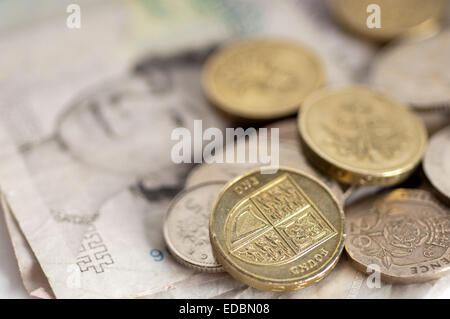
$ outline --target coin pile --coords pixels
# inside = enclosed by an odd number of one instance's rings
[[[248,285],[262,290],[285,291],[304,288],[324,278],[337,263],[344,249],[357,268],[365,272],[368,266],[378,265],[383,280],[396,283],[410,283],[434,279],[450,272],[450,121],[450,81],[448,69],[449,31],[445,31],[434,37],[388,45],[375,60],[368,76],[368,86],[325,87],[325,71],[318,57],[309,49],[300,44],[278,39],[248,39],[226,45],[213,54],[204,66],[203,83],[204,92],[213,107],[240,121],[279,128],[279,147],[280,167],[274,174],[265,174],[260,170],[261,163],[215,163],[198,165],[190,173],[185,182],[186,189],[175,198],[167,213],[164,228],[164,236],[171,253],[180,263],[200,271],[213,272],[224,271]],[[343,25],[372,39],[387,41],[439,21],[446,1],[407,1],[379,1],[383,11],[390,12],[386,19],[386,28],[371,31],[361,24],[367,1],[336,1],[331,1],[331,9]],[[421,118],[424,110],[438,114],[444,124],[442,129],[428,138],[430,130]],[[360,198],[352,198],[355,189],[362,189],[375,186],[376,192]],[[397,11],[414,8],[416,2],[424,5],[423,9],[398,17]],[[418,185],[410,187],[407,180],[412,176],[425,176]],[[268,121],[297,114],[297,119],[289,118],[266,125]],[[421,52],[435,58],[424,61]],[[245,142],[246,152],[252,151],[252,146]]]

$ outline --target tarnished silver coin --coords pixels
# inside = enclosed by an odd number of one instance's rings
[[[163,231],[165,240],[168,248],[177,261],[186,266],[204,272],[223,272],[224,270],[214,257],[209,237],[209,221],[211,209],[214,202],[221,189],[227,182],[215,182],[203,183],[183,191],[173,200],[166,215]]]
[[[418,110],[450,110],[450,29],[436,36],[420,42],[402,42],[383,51],[375,60],[370,72],[369,81],[375,88],[396,97],[406,103]]]
[[[372,196],[349,206],[346,210],[346,223],[347,237],[345,243],[346,251],[358,269],[365,272],[368,266],[375,270],[378,265],[382,280],[387,282],[408,283],[421,282],[438,278],[450,272],[450,209],[444,206],[427,191],[415,189],[398,189],[391,192]]]
[[[434,135],[429,141],[423,162],[423,166],[424,172],[430,182],[437,191],[450,201],[450,125],[445,128]]]
[[[266,165],[261,163],[222,163],[202,164],[193,169],[186,179],[185,187],[191,187],[198,184],[210,181],[223,180],[229,181],[246,172],[246,171]],[[296,169],[316,177],[327,185],[342,205],[344,199],[343,190],[337,182],[331,178],[319,172],[308,163],[307,160],[303,154],[299,143],[294,144],[282,142],[284,143],[279,143],[279,166]]]

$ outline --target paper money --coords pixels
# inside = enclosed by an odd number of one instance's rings
[[[7,172],[2,187],[5,196],[52,287],[57,297],[136,297],[166,288],[172,283],[185,279],[193,273],[170,261],[154,260],[152,250],[163,253],[164,247],[161,232],[162,220],[158,219],[165,210],[164,202],[158,203],[153,207],[146,207],[138,197],[125,196],[125,206],[135,202],[136,207],[128,207],[124,210],[107,209],[107,213],[102,213],[101,205],[108,197],[130,184],[140,176],[146,175],[146,179],[152,179],[152,173],[164,168],[165,163],[172,163],[169,158],[164,156],[158,159],[152,150],[166,146],[166,155],[170,154],[170,146],[167,142],[172,129],[184,122],[191,123],[196,108],[209,110],[204,104],[188,103],[192,101],[176,89],[151,91],[152,87],[146,90],[147,82],[141,79],[127,78],[115,82],[111,89],[102,87],[73,103],[71,110],[64,114],[55,134],[45,142],[27,146],[26,150],[18,151],[5,134],[3,159],[6,167],[13,165]],[[35,197],[28,206],[18,197],[14,197],[15,182],[27,184],[30,196]],[[185,167],[168,164],[174,166],[160,184],[170,187]],[[131,229],[127,235],[122,228],[124,222],[132,227],[130,212],[135,212],[135,226],[154,225],[153,233],[147,228]],[[135,249],[136,253],[122,259],[118,254],[129,253]],[[124,218],[120,224],[104,224],[103,221],[115,221]],[[41,212],[34,215],[35,219],[27,218],[35,208]],[[152,129],[163,135],[149,138]],[[212,125],[220,127],[220,121],[212,119]],[[106,161],[114,152],[116,161]],[[45,223],[47,228],[41,232],[40,223]],[[125,243],[132,246],[122,247],[121,243],[126,238]],[[94,143],[88,144],[80,142],[88,139]],[[116,104],[109,99],[115,98],[120,99]],[[113,289],[119,282],[121,289]],[[113,215],[104,220],[102,215]],[[155,247],[151,248],[148,241],[153,242]],[[104,271],[110,266],[113,271]],[[98,149],[93,157],[92,150]],[[141,223],[149,218],[148,224]],[[118,117],[118,111],[125,119]],[[40,233],[35,239],[34,232]],[[20,206],[16,210],[16,200]],[[172,84],[178,87],[175,79]],[[161,99],[154,99],[159,94]],[[174,104],[181,109],[174,109]]]
[[[6,202],[2,196],[1,201],[1,206],[10,238],[13,245],[21,277],[26,291],[32,296],[42,298],[54,298],[54,295],[50,287],[47,279],[29,245],[20,230]]]
[[[27,25],[5,21],[10,31],[0,41],[2,73],[0,77],[1,151],[0,162],[1,190],[19,228],[10,230],[14,243],[24,239],[30,245],[15,246],[23,277],[31,289],[46,289],[42,283],[35,284],[29,272],[39,263],[56,297],[133,297],[165,291],[187,291],[206,280],[174,264],[169,257],[163,261],[165,270],[155,259],[159,251],[165,253],[161,238],[161,225],[151,234],[137,221],[158,222],[168,200],[180,189],[188,167],[173,164],[169,159],[170,131],[177,126],[191,127],[194,119],[202,118],[209,126],[223,128],[226,124],[205,104],[200,87],[201,60],[215,44],[234,37],[253,36],[279,36],[293,39],[313,48],[325,62],[330,83],[337,84],[354,81],[373,53],[371,45],[359,42],[334,27],[327,17],[323,1],[287,1],[273,8],[271,1],[193,2],[158,1],[154,8],[144,1],[133,3],[122,1],[80,2],[83,14],[81,30],[69,30],[65,24],[66,14],[64,1],[55,5],[49,19],[29,19]],[[79,253],[86,245],[94,247],[93,255]],[[130,232],[124,234],[117,220],[130,225]],[[118,219],[107,219],[108,214]],[[118,208],[131,209],[125,212]]]
[[[215,278],[200,284],[192,285],[180,286],[175,289],[153,294],[146,297],[149,298],[205,298],[256,299],[278,298],[289,299],[320,299],[327,298],[350,299],[413,298],[450,298],[450,291],[449,287],[450,281],[449,277],[444,277],[438,280],[419,284],[405,285],[395,285],[378,282],[371,274],[365,274],[360,272],[354,268],[345,253],[341,258],[335,269],[322,281],[314,285],[298,291],[288,292],[283,293],[262,291],[249,287],[230,277]]]

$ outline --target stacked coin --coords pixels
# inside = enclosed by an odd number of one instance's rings
[[[427,138],[425,127],[418,117],[399,102],[387,96],[363,87],[349,87],[340,89],[324,89],[311,94],[304,102],[299,115],[299,132],[308,157],[313,164],[324,172],[342,182],[352,184],[386,186],[396,184],[408,177],[420,162],[425,150]]]
[[[443,87],[430,85],[413,76],[402,75],[400,60],[404,52],[425,50],[434,56],[440,46],[447,50],[448,31],[439,36],[417,43],[402,43],[398,53],[390,53],[390,47],[375,61],[368,82],[374,87],[352,86],[337,88],[324,88],[324,71],[317,57],[303,45],[272,39],[249,39],[224,46],[212,55],[205,65],[203,75],[203,90],[210,103],[230,116],[261,124],[260,120],[273,120],[299,112],[298,116],[269,124],[267,128],[278,128],[279,143],[267,142],[267,152],[274,148],[278,151],[280,168],[269,174],[264,173],[261,162],[200,164],[190,172],[185,183],[186,189],[175,198],[167,214],[164,229],[164,236],[171,252],[180,263],[200,271],[225,271],[238,280],[262,290],[283,291],[304,288],[324,278],[335,266],[344,247],[355,266],[362,271],[374,265],[379,266],[382,280],[400,283],[417,282],[434,279],[449,272],[450,209],[418,184],[402,183],[416,172],[424,156],[423,171],[432,186],[428,188],[446,200],[450,199],[450,126],[432,135],[429,146],[426,126],[415,110],[444,110],[448,102],[447,73],[437,65],[446,63],[444,56],[427,61],[423,68],[411,71],[430,79],[432,73]],[[427,2],[422,11],[395,20],[396,11],[407,5],[403,0],[398,2],[379,1],[382,10],[389,11],[384,30],[369,31],[367,36],[385,41],[438,19],[442,11],[443,2],[438,0]],[[348,1],[344,10],[343,1],[335,0],[332,5],[337,16],[351,28],[357,27],[361,22],[346,16],[367,1]],[[258,151],[248,138],[225,148],[224,153],[230,148],[245,149],[245,155]],[[411,189],[400,188],[379,193],[382,188],[400,185]],[[449,124],[449,118],[439,117],[439,127]],[[413,82],[403,87],[400,82]],[[424,92],[417,90],[424,83]],[[438,129],[427,127],[431,133]]]

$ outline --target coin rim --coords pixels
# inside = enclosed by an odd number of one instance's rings
[[[399,182],[407,178],[419,164],[425,153],[428,138],[428,134],[422,121],[414,112],[401,102],[394,98],[364,85],[352,85],[346,86],[329,87],[318,90],[308,96],[299,112],[297,120],[300,137],[302,143],[305,147],[305,155],[307,155],[313,165],[342,182],[349,184],[379,186],[388,186]],[[352,167],[345,163],[340,162],[323,152],[316,144],[312,142],[312,138],[307,134],[306,129],[307,114],[310,109],[314,107],[314,103],[319,100],[324,96],[330,96],[335,92],[361,90],[382,96],[410,114],[416,125],[422,140],[415,155],[410,158],[407,164],[402,167],[385,172],[376,172],[366,169]]]
[[[326,74],[322,60],[318,54],[314,50],[291,39],[287,38],[256,37],[254,38],[247,38],[231,41],[215,50],[207,60],[203,67],[201,78],[203,92],[207,99],[215,106],[226,113],[243,119],[262,120],[279,119],[296,114],[299,107],[310,93],[324,86],[325,84]],[[265,43],[270,43],[298,49],[305,55],[309,57],[313,61],[317,68],[317,81],[314,89],[295,105],[287,106],[285,111],[281,112],[277,112],[278,107],[275,105],[271,114],[260,114],[251,111],[249,112],[244,109],[239,109],[232,106],[226,101],[224,101],[214,93],[208,80],[211,76],[211,69],[225,54],[241,46],[250,43],[250,44]]]
[[[168,249],[173,257],[181,264],[195,270],[202,272],[208,272],[212,273],[221,272],[225,272],[225,270],[220,263],[216,260],[216,265],[206,265],[199,262],[195,262],[189,261],[184,258],[184,254],[180,253],[170,239],[168,227],[168,219],[176,204],[186,195],[190,192],[199,188],[210,185],[222,185],[226,184],[226,181],[210,181],[208,182],[204,182],[185,189],[176,195],[171,202],[165,214],[163,224],[163,236]]]
[[[240,180],[261,170],[259,168],[253,169],[235,178],[225,185],[217,197],[212,207],[210,218],[210,238],[214,253],[217,259],[231,276],[240,281],[248,285],[261,290],[266,290],[282,292],[301,289],[311,285],[323,279],[334,268],[343,252],[346,237],[345,216],[342,206],[339,201],[329,188],[322,182],[313,176],[302,171],[286,167],[280,166],[278,170],[284,171],[300,175],[309,179],[316,183],[325,190],[334,202],[339,212],[341,224],[338,234],[342,234],[339,243],[331,254],[332,256],[329,261],[316,271],[299,279],[275,280],[259,276],[253,273],[250,273],[234,265],[232,261],[224,255],[218,247],[215,238],[218,235],[213,232],[214,217],[217,206],[221,199],[224,193],[228,191],[230,187]]]

